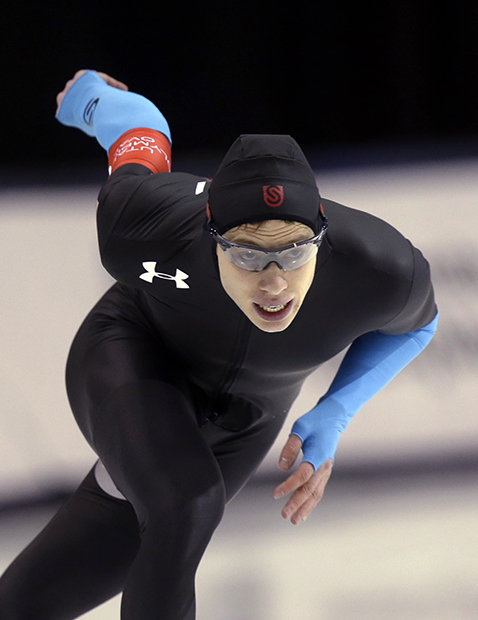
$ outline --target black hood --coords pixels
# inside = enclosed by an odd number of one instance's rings
[[[321,229],[320,197],[313,171],[298,144],[290,135],[274,135],[246,134],[239,137],[228,150],[209,188],[209,207],[213,225],[220,234],[240,224],[275,219],[297,221],[307,225],[317,234]]]

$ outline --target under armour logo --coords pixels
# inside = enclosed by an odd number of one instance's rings
[[[157,272],[156,269],[157,262],[149,261],[142,263],[143,267],[147,271],[138,277],[150,283],[152,283],[155,277],[168,280],[173,280],[176,284],[176,288],[188,289],[190,286],[183,281],[190,276],[177,268],[175,276],[163,273]]]

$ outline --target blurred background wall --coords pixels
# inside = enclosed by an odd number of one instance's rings
[[[466,2],[439,6],[423,0],[362,3],[320,2],[306,8],[271,2],[232,5],[203,2],[136,6],[99,2],[75,6],[31,1],[2,7],[2,148],[0,152],[0,455],[0,509],[7,534],[11,509],[29,505],[31,513],[46,501],[68,495],[95,459],[72,419],[65,394],[63,372],[69,345],[83,317],[112,281],[99,264],[95,232],[96,194],[106,176],[106,157],[95,141],[54,121],[55,95],[78,68],[95,68],[111,74],[157,103],[169,121],[173,132],[173,169],[213,175],[223,153],[240,133],[290,133],[299,141],[314,167],[322,196],[380,215],[401,230],[429,258],[441,313],[440,328],[430,347],[357,415],[340,442],[328,506],[289,543],[282,543],[268,503],[262,503],[254,523],[246,517],[266,483],[268,495],[277,477],[275,462],[292,420],[314,404],[332,378],[341,356],[317,371],[308,381],[291,414],[290,422],[218,536],[201,575],[203,605],[212,618],[211,598],[242,611],[227,618],[286,618],[315,586],[315,577],[305,578],[306,595],[297,594],[305,564],[322,575],[322,585],[305,608],[303,618],[456,619],[476,617],[478,544],[474,530],[478,435],[476,374],[478,363],[477,182],[478,140],[478,7]],[[42,521],[41,513],[0,559],[5,563]],[[401,561],[385,580],[382,563],[384,555]],[[321,559],[307,555],[319,539]],[[277,569],[285,562],[296,576]],[[369,584],[357,577],[369,571]],[[345,580],[349,596],[341,600]],[[239,606],[247,598],[249,613]],[[322,570],[322,557],[332,572]]]

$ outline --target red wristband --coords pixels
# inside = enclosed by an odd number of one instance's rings
[[[153,173],[166,172],[171,172],[171,149],[169,141],[164,134],[158,131],[145,128],[135,128],[124,133],[112,146],[109,151],[108,160],[110,174],[116,170],[119,166],[131,163],[137,163],[148,167]]]

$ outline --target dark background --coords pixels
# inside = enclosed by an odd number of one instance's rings
[[[93,68],[109,73],[157,103],[172,127],[176,168],[200,149],[205,160],[216,161],[240,133],[291,133],[318,165],[342,165],[397,158],[445,157],[478,153],[478,4],[393,0],[378,2],[263,2],[249,3],[169,2],[137,3],[88,2],[78,3],[12,2],[2,8],[2,146],[0,172],[3,179],[33,176],[35,171],[56,176],[80,174],[82,169],[104,169],[105,156],[95,141],[54,121],[55,95],[78,68]]]

